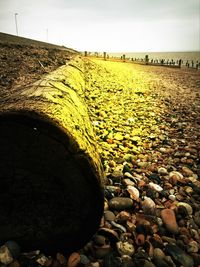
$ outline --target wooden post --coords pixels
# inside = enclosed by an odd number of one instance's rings
[[[105,61],[106,59],[106,52],[103,52],[103,55]]]
[[[1,183],[0,190],[1,213],[0,234],[2,243],[10,239],[17,241],[24,251],[39,249],[46,253],[67,252],[75,251],[83,246],[94,234],[98,229],[103,210],[103,192],[102,188],[104,181],[103,172],[95,141],[93,130],[84,101],[85,78],[84,73],[84,61],[77,57],[65,66],[61,67],[33,84],[7,93],[0,101],[0,179]]]
[[[147,66],[149,62],[149,58],[148,55],[145,55],[145,63]]]

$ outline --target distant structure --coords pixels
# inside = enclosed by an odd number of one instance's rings
[[[145,63],[147,66],[149,62],[149,58],[148,55],[145,55]]]

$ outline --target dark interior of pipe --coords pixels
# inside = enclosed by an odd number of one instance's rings
[[[98,228],[103,209],[103,196],[100,186],[87,161],[77,160],[69,149],[69,139],[58,127],[43,120],[23,115],[0,116],[0,241],[2,244],[6,241],[11,240],[17,241],[24,252],[39,249],[46,253],[52,254],[58,252],[62,252],[67,253],[81,248],[92,236]]]

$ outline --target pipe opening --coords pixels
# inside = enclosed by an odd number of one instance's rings
[[[1,241],[16,240],[25,252],[36,249],[41,249],[44,253],[69,252],[79,249],[91,238],[98,228],[103,210],[103,196],[101,188],[88,163],[80,158],[77,160],[68,149],[69,141],[63,132],[57,127],[42,120],[23,115],[0,116],[0,209],[0,231]]]

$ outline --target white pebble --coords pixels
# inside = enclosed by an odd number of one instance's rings
[[[166,168],[162,167],[161,167],[158,169],[158,173],[162,175],[164,175],[168,174],[168,172]]]
[[[150,182],[149,185],[150,188],[158,192],[164,191],[163,190],[163,188],[157,184],[156,184],[152,182]]]
[[[169,199],[173,201],[177,200],[176,199],[176,196],[174,195],[169,195]]]

